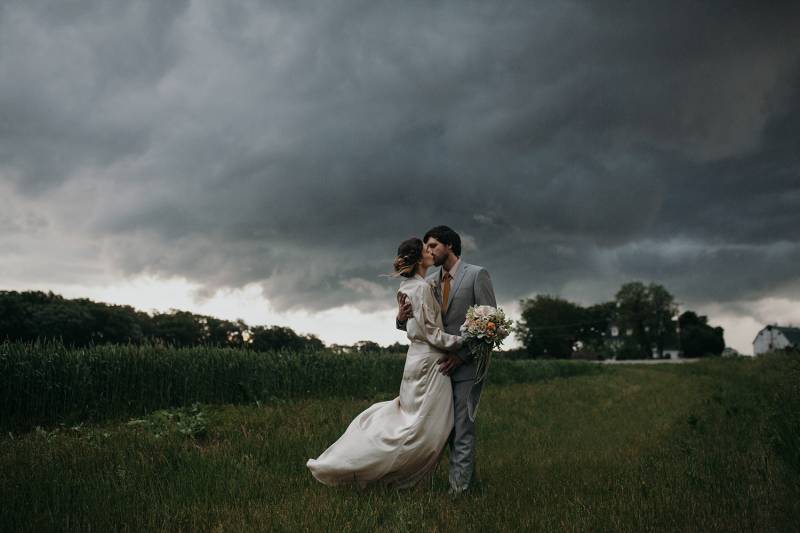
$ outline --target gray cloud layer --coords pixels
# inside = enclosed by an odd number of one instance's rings
[[[636,278],[663,283],[686,302],[731,301],[780,294],[800,298],[798,215],[800,211],[800,4],[711,2],[618,2],[602,8],[595,2],[459,2],[408,5],[391,2],[105,2],[92,9],[79,2],[5,2],[0,9],[0,188],[8,208],[0,218],[0,242],[8,254],[0,274],[18,279],[90,280],[99,270],[185,276],[213,289],[259,282],[275,306],[322,309],[346,303],[372,308],[389,305],[390,280],[383,279],[398,241],[442,222],[458,229],[468,241],[465,259],[490,267],[501,299],[506,301],[537,292],[564,293],[588,301],[608,298],[622,282]]]

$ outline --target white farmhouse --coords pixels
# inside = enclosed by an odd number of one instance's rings
[[[774,350],[778,350],[790,347],[800,348],[800,328],[794,327],[783,327],[775,325],[768,325],[759,332],[753,342],[753,354],[757,356]]]

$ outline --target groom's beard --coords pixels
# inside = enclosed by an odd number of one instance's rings
[[[434,266],[441,266],[445,263],[447,256],[441,257],[441,258],[437,256],[434,255]]]

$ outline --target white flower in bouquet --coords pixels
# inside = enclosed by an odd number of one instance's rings
[[[485,378],[491,357],[492,350],[500,346],[505,338],[510,334],[513,328],[512,323],[505,315],[502,309],[483,305],[481,306],[472,306],[467,310],[466,319],[460,330],[470,351],[476,357],[476,372],[475,383],[479,383]]]

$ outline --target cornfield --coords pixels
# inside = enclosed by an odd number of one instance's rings
[[[65,421],[99,420],[112,417],[141,415],[157,409],[190,405],[197,402],[211,404],[240,404],[265,403],[291,399],[338,397],[363,398],[395,394],[399,387],[404,361],[403,354],[384,355],[335,354],[323,351],[310,353],[264,352],[212,347],[175,348],[167,346],[105,345],[86,348],[71,348],[53,340],[29,343],[5,342],[0,345],[0,430],[23,429]],[[526,361],[497,359],[491,364],[490,381],[497,384],[521,383],[602,371],[602,367],[589,363],[558,361]]]

